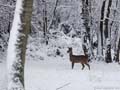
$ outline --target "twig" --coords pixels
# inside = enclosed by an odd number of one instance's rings
[[[70,83],[66,83],[68,84],[65,84],[62,86],[56,89],[57,90],[58,90],[65,87],[66,86],[70,85]]]
[[[4,4],[0,4],[0,6],[12,8],[15,8],[15,6],[13,5]]]

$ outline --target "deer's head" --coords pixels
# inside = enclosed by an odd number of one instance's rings
[[[73,52],[72,51],[72,47],[69,47],[67,53]]]

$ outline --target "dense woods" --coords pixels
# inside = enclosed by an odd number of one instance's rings
[[[16,42],[12,43],[16,48],[17,49],[15,55],[18,59],[16,59],[16,61],[12,63],[11,70],[14,69],[20,73],[15,72],[11,74],[13,74],[14,75],[10,77],[13,81],[12,83],[17,82],[22,84],[21,87],[18,86],[17,88],[22,88],[19,90],[25,90],[23,89],[24,85],[24,68],[26,56],[27,56],[27,59],[31,58],[34,60],[44,60],[45,56],[43,53],[50,57],[52,56],[54,57],[59,56],[63,58],[66,54],[66,48],[70,47],[77,48],[77,51],[79,51],[81,47],[79,46],[82,46],[82,50],[83,54],[87,54],[90,62],[95,62],[95,61],[107,63],[111,63],[115,62],[119,63],[120,59],[120,0],[0,0],[0,57],[4,58],[3,61],[4,61],[8,52],[8,58],[7,59],[9,63],[10,50],[12,46],[11,47],[11,42],[13,42],[14,34],[15,30],[17,30],[17,28],[15,29],[16,24],[17,20],[17,15],[15,18],[16,12],[17,14],[20,9],[22,13],[21,12],[18,16],[20,20],[18,23],[21,27],[18,28],[18,33],[21,34],[17,36]],[[43,49],[43,52],[41,51],[42,49],[42,45],[47,48],[46,53]],[[17,3],[19,2],[21,1],[21,8],[17,7]],[[7,90],[15,90],[15,88],[11,87]],[[35,52],[40,51],[39,54],[33,53],[32,54],[33,50]],[[31,43],[35,45],[34,48],[30,46]],[[20,79],[18,81],[14,80],[16,77]],[[17,8],[19,9],[17,12]],[[7,50],[8,47],[8,51]]]
[[[32,17],[31,26],[31,30],[30,34],[33,35],[42,31],[43,31],[44,37],[47,45],[49,41],[50,34],[49,34],[51,29],[55,29],[56,30],[61,28],[65,30],[62,32],[69,33],[71,29],[75,32],[73,36],[78,37],[82,37],[83,39],[83,43],[82,41],[84,51],[90,52],[89,53],[90,59],[95,58],[98,60],[103,60],[108,63],[113,61],[113,60],[118,62],[120,60],[118,59],[119,53],[119,16],[120,2],[117,0],[111,1],[113,0],[101,0],[103,1],[97,0],[99,1],[91,0],[77,0],[73,1],[69,0],[55,0],[51,1],[39,0],[35,0],[34,3],[33,13]],[[6,1],[8,0],[2,0],[0,6],[0,12],[1,10],[0,19],[0,42],[0,48],[2,52],[6,51],[6,48],[8,44],[8,40],[14,13],[16,0],[15,2],[15,0]],[[95,55],[96,53],[93,51],[97,51],[97,56]],[[99,2],[99,6],[97,2]],[[112,53],[113,57],[111,55]]]

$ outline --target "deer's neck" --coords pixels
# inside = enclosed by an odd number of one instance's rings
[[[72,51],[69,53],[70,58],[71,58],[73,54]]]
[[[86,57],[89,57],[87,56],[89,55],[85,54]]]

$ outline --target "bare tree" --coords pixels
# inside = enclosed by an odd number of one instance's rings
[[[53,12],[52,16],[51,21],[48,27],[48,31],[51,27],[52,29],[53,24],[54,26],[58,24],[55,23],[57,23],[56,12],[56,11],[58,4],[59,0],[56,0],[55,5],[53,9]]]
[[[108,63],[112,62],[111,51],[111,42],[110,44],[111,40],[110,38],[111,36],[110,35],[111,31],[110,33],[109,23],[109,19],[111,11],[111,9],[110,9],[112,5],[112,0],[109,0],[107,8],[106,19],[105,17],[105,22],[104,27],[105,25],[104,29],[104,33],[106,41],[106,48],[105,57],[105,61]]]
[[[104,27],[103,29],[104,24],[104,20],[105,10],[106,0],[103,0],[101,9],[100,22],[99,28],[97,32],[98,37],[98,41],[97,54],[98,60],[103,60],[103,39],[104,35],[103,31]]]
[[[31,27],[30,28],[31,22],[32,8],[33,4],[33,0],[17,0],[15,12],[12,28],[10,34],[10,36],[8,48],[8,54],[7,58],[8,66],[8,90],[24,90],[24,71],[25,59],[26,49],[28,34]]]
[[[92,38],[91,27],[92,23],[91,25],[92,22],[91,17],[93,17],[89,14],[91,14],[91,1],[89,0],[82,0],[82,10],[83,20],[83,24],[85,28],[83,39],[83,49],[86,54],[86,51],[89,55],[89,60],[92,59],[93,59],[94,53],[93,55],[92,42]]]

